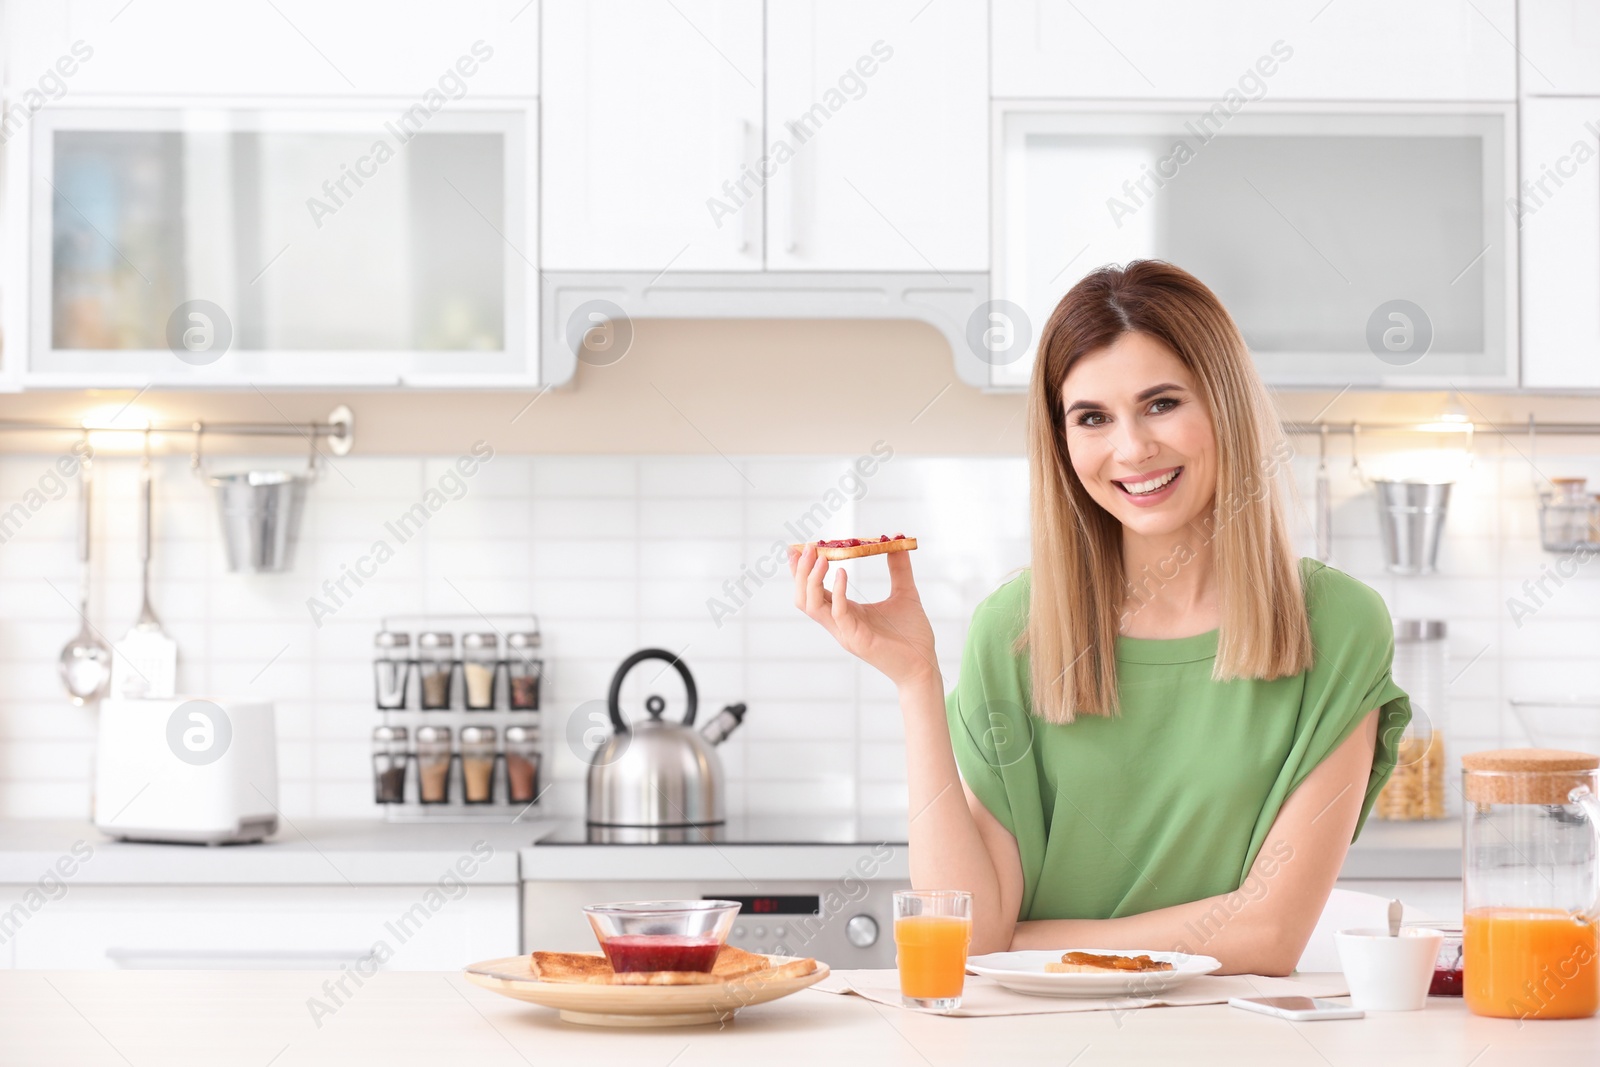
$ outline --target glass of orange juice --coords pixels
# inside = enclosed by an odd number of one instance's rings
[[[967,956],[971,938],[971,893],[957,890],[911,890],[894,893],[894,933],[897,952],[897,964],[903,1003],[907,1007],[948,1012],[960,1006]]]

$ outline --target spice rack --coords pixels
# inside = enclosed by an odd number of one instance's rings
[[[540,706],[544,667],[539,619],[533,614],[475,615],[385,616],[374,639],[373,700],[382,722],[373,731],[371,759],[373,798],[388,821],[475,821],[513,817],[538,802],[543,761]]]

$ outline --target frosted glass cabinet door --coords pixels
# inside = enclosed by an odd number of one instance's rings
[[[985,3],[980,0],[876,0],[785,0],[768,5],[767,16],[767,264],[770,269],[930,271],[987,270],[988,80]]]
[[[224,386],[249,382],[390,384],[430,377],[435,384],[532,375],[533,253],[533,110],[345,112],[54,109],[40,114],[32,131],[34,219],[31,250],[32,374]]]
[[[542,0],[544,145],[542,267],[547,270],[759,270],[762,265],[762,190],[750,167],[759,155],[762,115],[762,5],[760,0]]]
[[[1514,180],[1514,137],[1509,106],[1479,105],[1469,110],[1413,105],[1364,112],[1284,106],[1234,114],[1144,110],[1071,111],[1041,106],[1003,112],[1002,185],[997,196],[995,295],[1021,304],[1037,331],[1066,290],[1095,266],[1151,257],[1170,260],[1206,281],[1230,310],[1266,379],[1281,386],[1425,386],[1467,381],[1483,386],[1516,385],[1516,233],[1504,203]],[[995,369],[996,385],[1025,383],[1027,359]]]

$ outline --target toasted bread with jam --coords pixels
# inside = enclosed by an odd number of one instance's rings
[[[669,986],[720,984],[736,981],[755,980],[763,981],[807,975],[816,970],[816,960],[808,958],[792,960],[775,966],[770,957],[724,945],[711,972],[661,971],[614,972],[605,956],[597,953],[581,953],[536,951],[531,954],[531,975],[536,981],[587,984]]]
[[[1102,955],[1073,951],[1065,953],[1060,963],[1046,963],[1045,970],[1049,973],[1146,973],[1173,971],[1175,966],[1169,962],[1153,960],[1149,955],[1129,956],[1112,954]]]

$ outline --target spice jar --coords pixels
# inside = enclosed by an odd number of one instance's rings
[[[381,725],[374,728],[372,736],[372,755],[374,774],[375,802],[381,804],[398,804],[404,802],[408,760],[407,746],[408,732],[405,727]]]
[[[489,804],[493,798],[493,784],[496,755],[496,731],[493,727],[467,726],[461,730],[461,745],[464,797],[467,804]]]
[[[499,639],[495,632],[484,633],[468,633],[463,636],[463,670],[466,708],[474,710],[494,709],[496,702],[496,683]]]
[[[1446,818],[1446,756],[1444,732],[1446,680],[1446,623],[1436,620],[1401,620],[1394,622],[1395,648],[1392,671],[1394,681],[1409,693],[1414,717],[1397,743],[1396,766],[1374,805],[1374,813],[1381,819],[1397,821],[1433,820]]]
[[[376,633],[374,663],[376,708],[384,710],[403,709],[407,706],[411,660],[411,640],[409,634],[384,630]]]
[[[505,728],[505,756],[508,799],[511,803],[531,804],[538,796],[539,772],[541,757],[539,749],[539,732],[537,727],[515,725]]]
[[[425,804],[443,804],[449,802],[452,733],[449,727],[427,725],[417,729],[417,757],[420,801]]]
[[[450,705],[455,653],[453,633],[432,631],[422,633],[419,637],[419,672],[421,684],[421,707],[429,710],[448,709]]]
[[[507,635],[507,669],[509,692],[509,706],[516,710],[537,710],[539,706],[543,661],[537,656],[541,645],[541,635],[536,632],[514,632]]]

